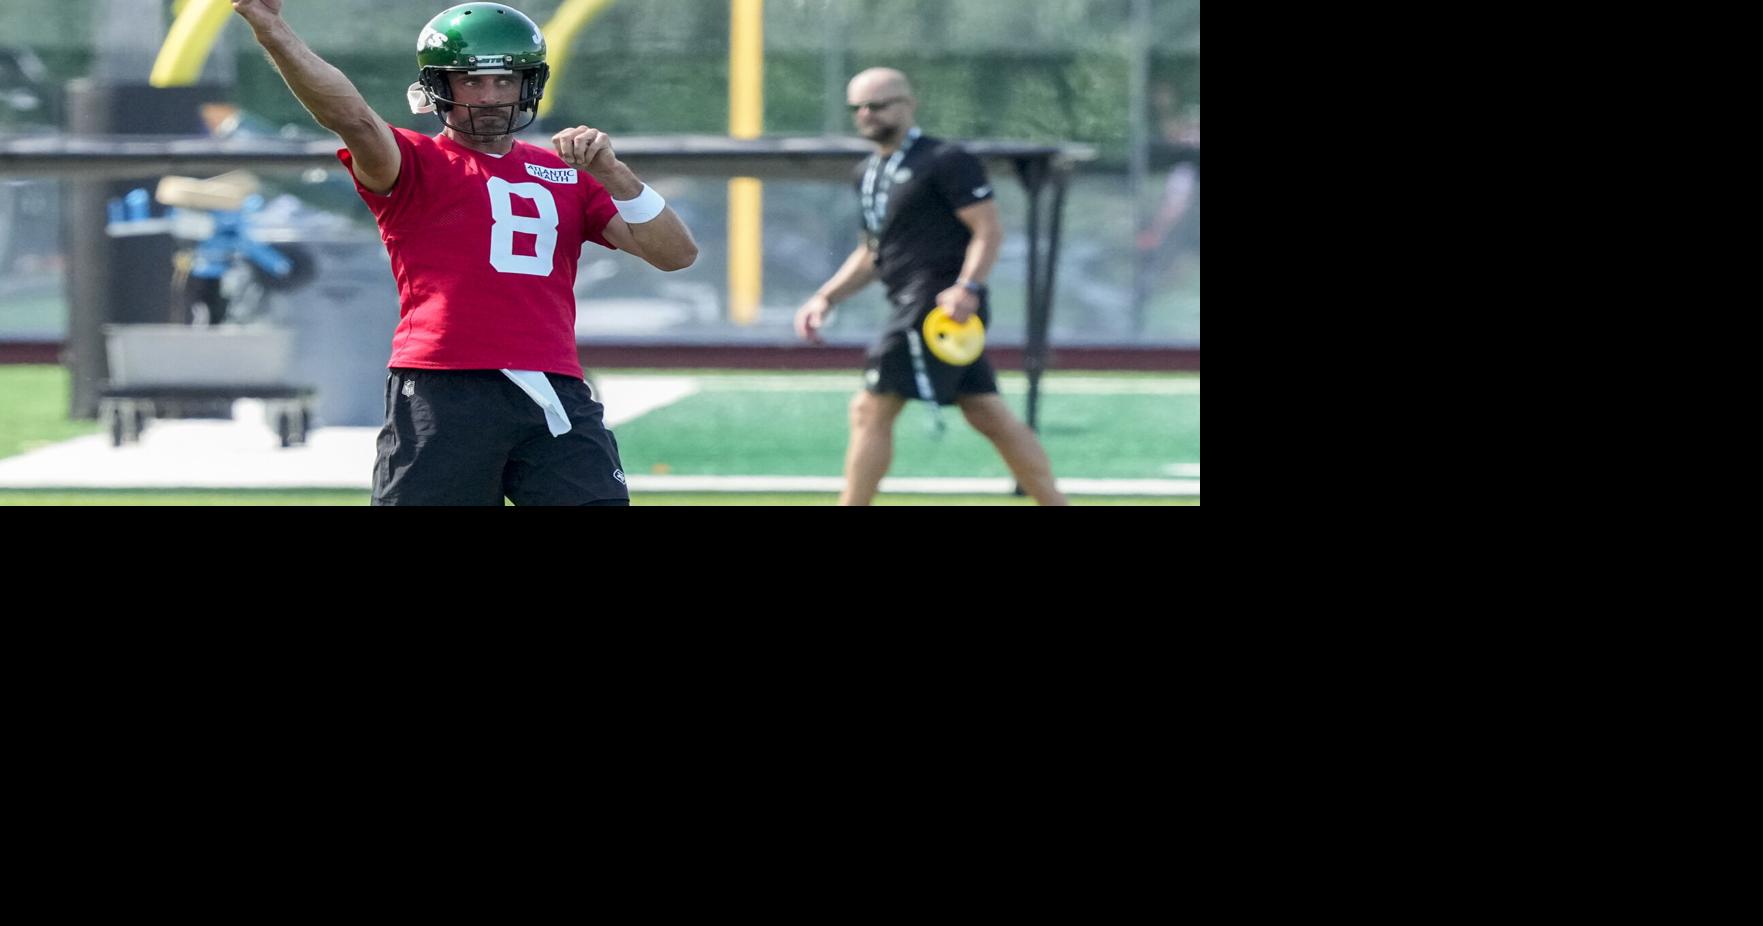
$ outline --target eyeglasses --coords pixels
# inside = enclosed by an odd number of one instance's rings
[[[872,112],[880,112],[897,103],[905,101],[907,97],[897,97],[887,99],[856,104],[848,104],[849,111],[854,114],[861,110],[866,108]]]

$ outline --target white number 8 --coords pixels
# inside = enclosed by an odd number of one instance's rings
[[[499,272],[543,276],[549,276],[553,269],[553,257],[557,239],[558,212],[553,196],[542,184],[534,182],[512,183],[492,176],[488,181],[494,223],[492,229],[490,262]],[[518,255],[513,252],[514,236],[518,231],[536,236],[535,255]],[[516,194],[530,200],[538,207],[538,217],[514,215],[512,199]]]

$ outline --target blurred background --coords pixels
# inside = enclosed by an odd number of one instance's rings
[[[1199,235],[1200,40],[1199,0],[768,0],[764,4],[764,131],[767,136],[853,135],[842,95],[850,74],[881,64],[903,69],[917,85],[923,129],[943,137],[1086,143],[1098,156],[1079,165],[1066,205],[1052,320],[1052,344],[1199,347]],[[579,281],[582,342],[789,345],[793,312],[857,243],[857,200],[842,183],[769,181],[765,184],[763,286],[757,317],[738,324],[728,309],[726,181],[649,175],[698,236],[702,255],[691,269],[671,275],[587,249]],[[620,135],[728,132],[730,6],[719,0],[624,0],[606,4],[577,35],[546,92],[554,107],[527,140],[581,122]],[[144,85],[182,3],[171,0],[8,0],[0,6],[0,137],[66,132],[72,88],[93,83]],[[252,222],[308,273],[294,282],[239,267],[225,283],[236,323],[269,318],[288,325],[342,303],[389,303],[395,316],[395,295],[371,219],[339,168],[257,173],[266,211]],[[0,344],[53,344],[68,338],[70,226],[63,180],[0,176]],[[434,0],[288,0],[284,15],[316,51],[341,68],[392,124],[434,133],[435,117],[409,113],[403,93],[414,77],[414,36],[446,4]],[[234,106],[205,108],[205,125],[213,134],[326,138],[278,78],[240,20],[230,15],[197,79],[201,93]],[[993,276],[993,345],[1021,344],[1025,335],[1025,194],[1014,178],[993,176],[1009,236]],[[844,307],[827,335],[833,344],[862,345],[879,326],[885,306],[877,286]],[[514,5],[545,25],[563,0],[529,0]]]

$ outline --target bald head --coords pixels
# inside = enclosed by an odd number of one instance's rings
[[[900,96],[913,97],[913,91],[905,74],[895,69],[878,67],[865,70],[852,78],[848,85],[848,102],[853,103]]]
[[[848,84],[847,102],[852,109],[855,126],[864,137],[886,149],[898,144],[914,123],[916,104],[910,83],[902,72],[889,68],[872,68],[855,75]]]

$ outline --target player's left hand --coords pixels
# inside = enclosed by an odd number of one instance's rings
[[[619,163],[612,147],[610,136],[596,129],[583,125],[558,131],[553,137],[553,144],[559,156],[570,166],[584,171],[603,181]]]

